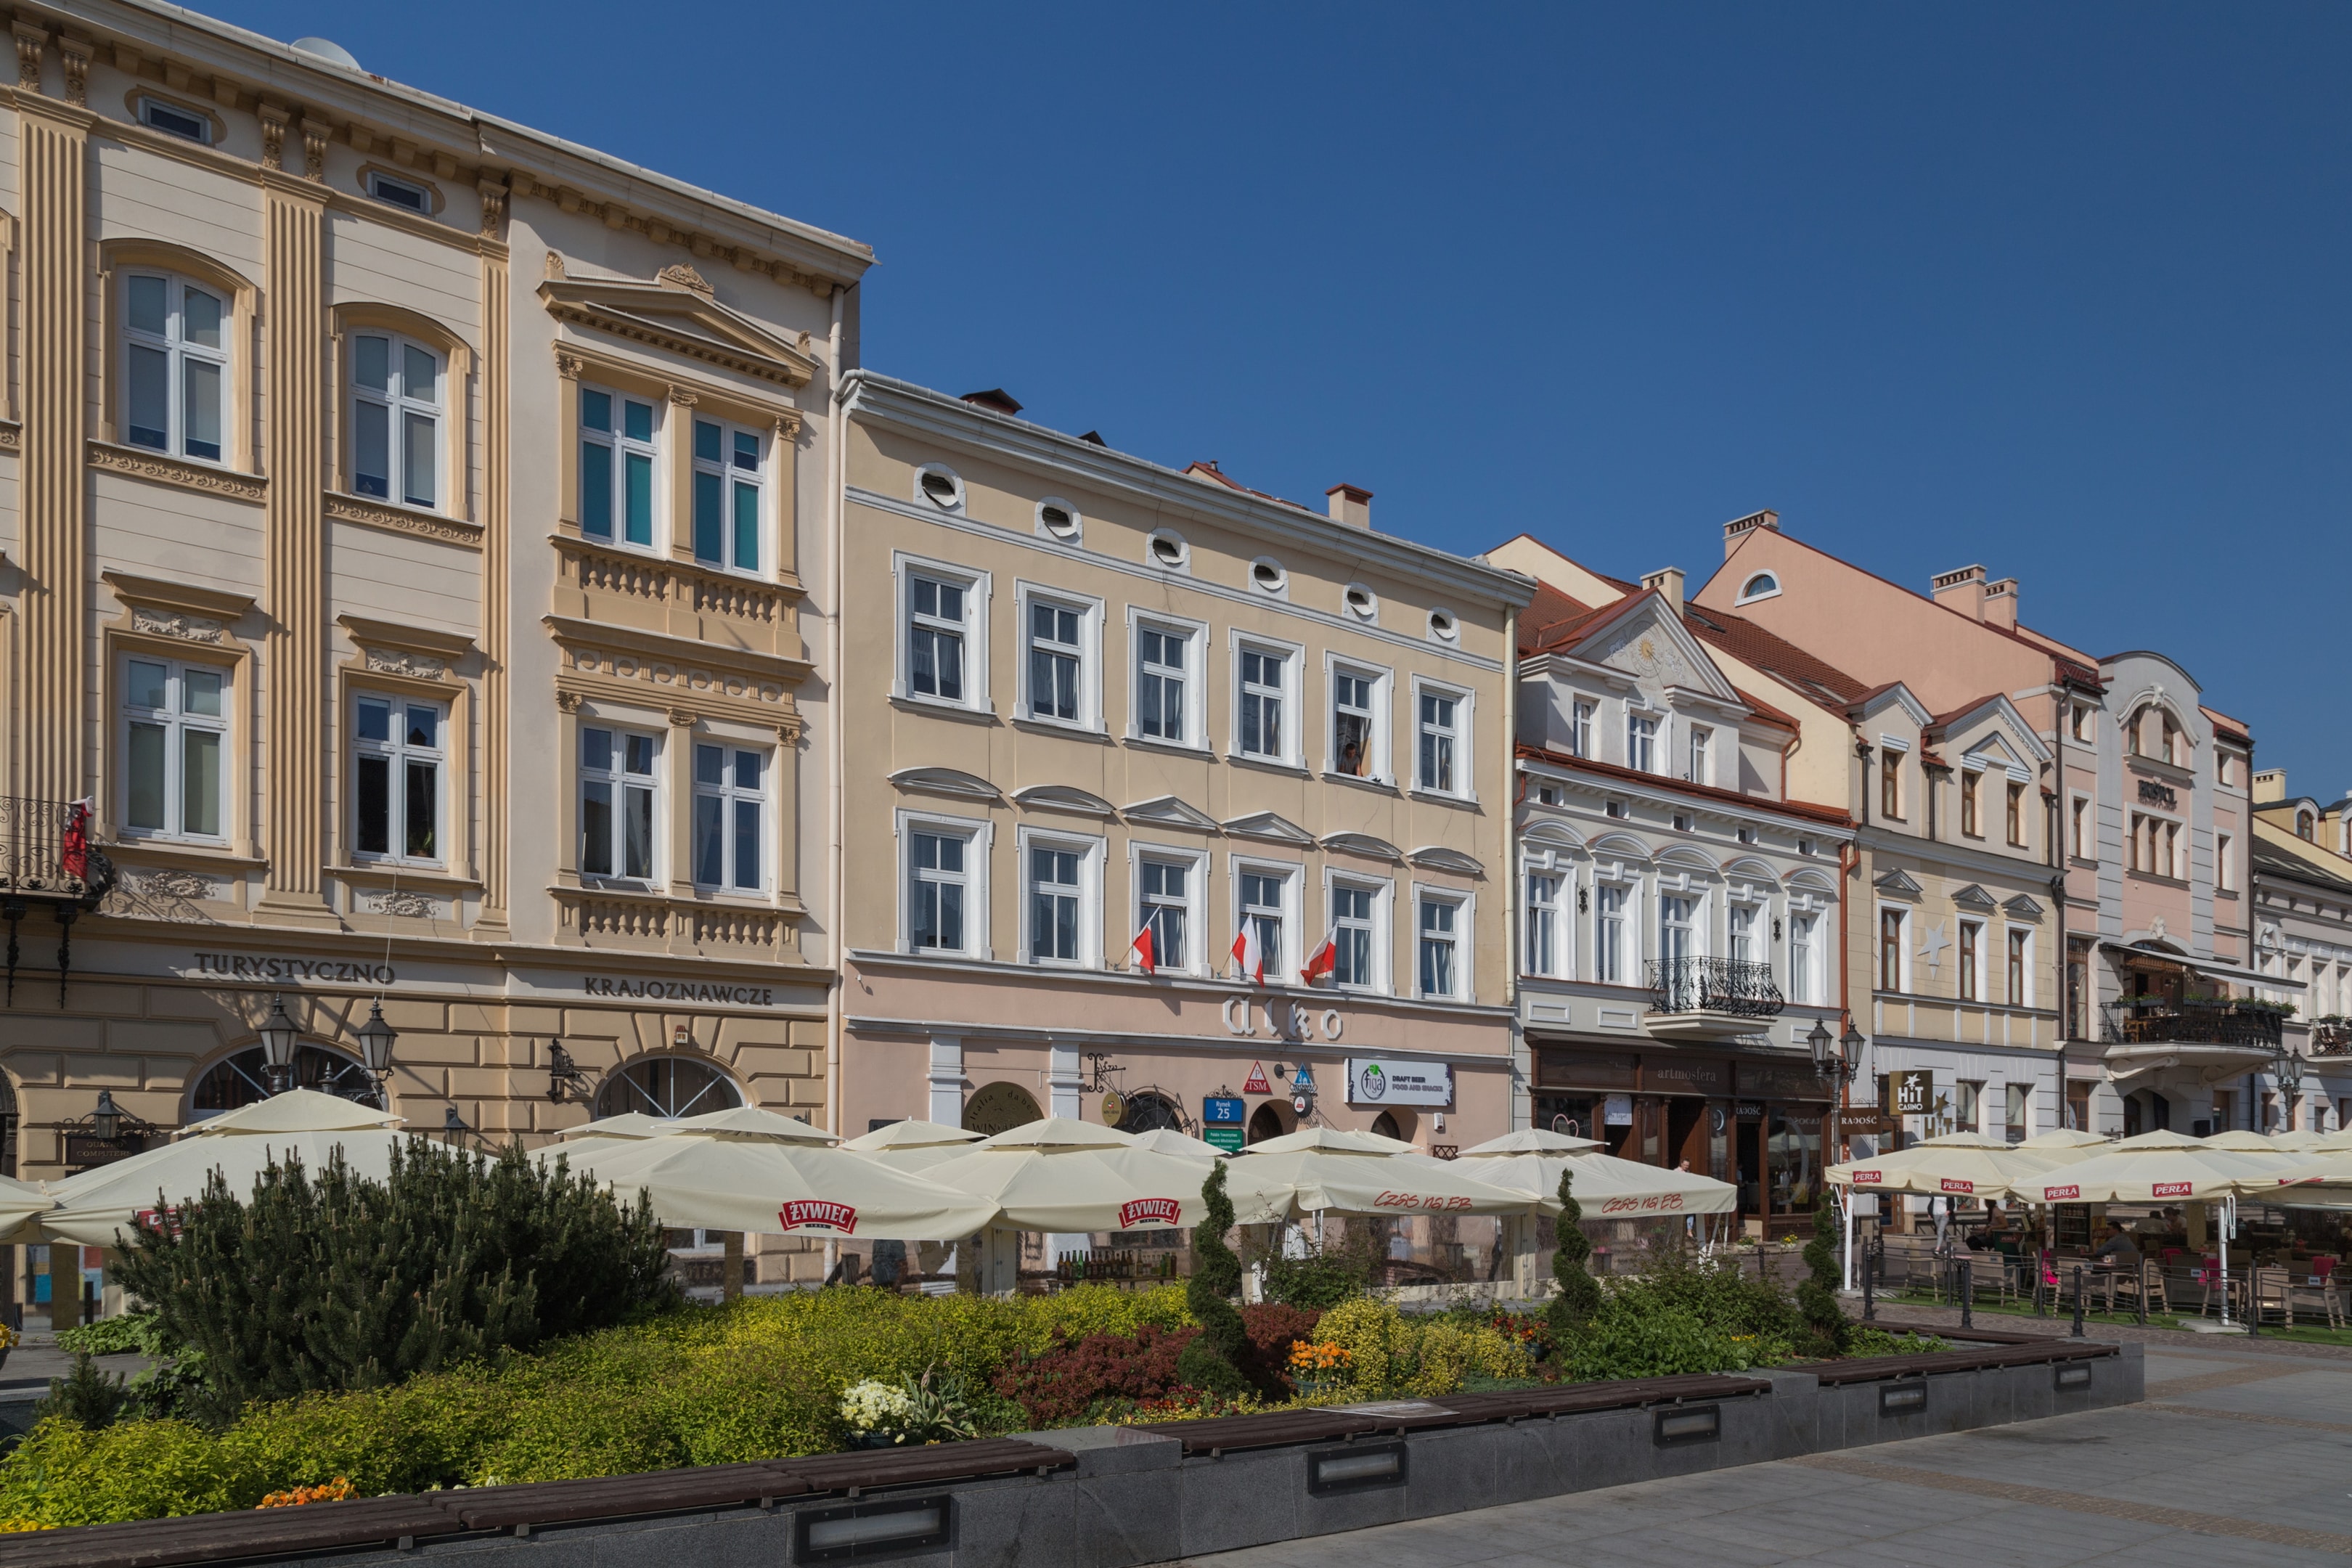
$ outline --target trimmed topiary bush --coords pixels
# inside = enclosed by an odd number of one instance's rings
[[[1809,1334],[1811,1353],[1825,1357],[1842,1354],[1848,1347],[1852,1329],[1835,1296],[1843,1279],[1838,1254],[1839,1231],[1835,1211],[1830,1204],[1821,1203],[1813,1212],[1813,1237],[1802,1252],[1810,1274],[1797,1287],[1797,1301]]]
[[[1558,1194],[1562,1211],[1556,1223],[1557,1244],[1552,1267],[1559,1291],[1548,1305],[1546,1314],[1553,1344],[1565,1346],[1590,1322],[1601,1303],[1599,1285],[1586,1268],[1592,1247],[1580,1229],[1581,1210],[1572,1194],[1573,1171],[1562,1170]]]
[[[1217,1161],[1202,1190],[1207,1214],[1193,1234],[1194,1271],[1188,1282],[1186,1299],[1192,1319],[1202,1326],[1202,1333],[1182,1348],[1176,1368],[1184,1384],[1223,1398],[1238,1398],[1250,1389],[1239,1365],[1249,1354],[1248,1336],[1240,1314],[1230,1299],[1240,1289],[1240,1261],[1223,1239],[1235,1214],[1226,1193],[1227,1174],[1224,1161]]]

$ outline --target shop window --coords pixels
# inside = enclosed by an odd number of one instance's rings
[[[712,1064],[693,1057],[656,1056],[637,1060],[609,1074],[598,1089],[593,1115],[597,1119],[634,1112],[659,1118],[680,1118],[727,1110],[745,1103],[741,1090],[730,1077]]]

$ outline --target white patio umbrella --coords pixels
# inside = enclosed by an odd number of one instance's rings
[[[2028,1138],[2014,1147],[2058,1164],[2071,1163],[2114,1147],[2114,1141],[2099,1134],[2074,1129],[2057,1129]]]
[[[926,1241],[966,1235],[986,1225],[997,1211],[993,1201],[938,1184],[867,1155],[827,1146],[797,1135],[702,1124],[714,1119],[693,1117],[665,1135],[625,1142],[597,1142],[572,1159],[570,1168],[610,1187],[625,1203],[642,1189],[653,1212],[667,1226],[709,1230]],[[563,1150],[540,1151],[543,1162],[563,1153]]]
[[[232,1194],[243,1199],[268,1164],[296,1159],[314,1176],[339,1148],[356,1174],[382,1181],[388,1173],[392,1151],[404,1135],[394,1130],[400,1119],[378,1109],[317,1090],[295,1089],[194,1124],[166,1144],[47,1185],[58,1207],[39,1216],[41,1226],[60,1240],[92,1246],[116,1247],[140,1214],[183,1205],[201,1198],[210,1173],[220,1170]]]
[[[986,1135],[929,1121],[898,1121],[849,1141],[842,1146],[903,1170],[922,1171],[963,1154]]]
[[[1530,1128],[1463,1151],[1454,1163],[1479,1181],[1540,1197],[1555,1211],[1560,1176],[1565,1172],[1574,1177],[1570,1192],[1588,1218],[1634,1218],[1735,1212],[1738,1189],[1733,1184],[1693,1173],[1654,1167],[1595,1152],[1604,1146],[1594,1141]]]
[[[1463,1161],[1437,1161],[1415,1152],[1402,1153],[1375,1150],[1358,1142],[1366,1136],[1323,1128],[1255,1145],[1233,1162],[1229,1182],[1239,1224],[1289,1222],[1308,1214],[1396,1218],[1429,1214],[1506,1215],[1557,1211],[1557,1201],[1486,1182],[1463,1168]]]
[[[1983,1198],[2031,1196],[2025,1187],[2049,1174],[2059,1163],[2047,1156],[1978,1132],[1955,1132],[1930,1138],[1909,1148],[1831,1166],[1823,1173],[1830,1184],[1879,1191]]]
[[[576,1165],[585,1149],[617,1146],[667,1134],[678,1124],[676,1120],[650,1116],[640,1112],[626,1112],[557,1131],[554,1135],[561,1151]]]
[[[990,1137],[924,1172],[929,1181],[995,1201],[1003,1210],[996,1223],[1001,1228],[1068,1234],[1195,1226],[1205,1217],[1201,1190],[1212,1168],[1212,1160],[1174,1155],[1139,1147],[1133,1137],[1108,1128],[1066,1118],[1045,1118]]]
[[[0,1245],[26,1242],[39,1243],[45,1235],[37,1221],[40,1216],[56,1209],[56,1200],[38,1185],[0,1176]]]
[[[836,1135],[816,1128],[803,1121],[748,1105],[738,1106],[675,1121],[667,1131],[673,1132],[711,1131],[826,1146],[837,1145],[841,1141]]]
[[[1227,1152],[1173,1129],[1162,1128],[1134,1135],[1136,1147],[1157,1152],[1192,1159],[1214,1159],[1229,1157]]]

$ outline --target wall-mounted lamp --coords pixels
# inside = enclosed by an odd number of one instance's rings
[[[291,1088],[292,1069],[299,1031],[284,1007],[281,994],[273,994],[270,1008],[258,1031],[264,1053],[269,1089],[272,1096]]]

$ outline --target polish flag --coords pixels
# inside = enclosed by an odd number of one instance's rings
[[[76,879],[86,879],[88,875],[89,829],[94,805],[94,797],[85,797],[70,803],[60,845],[60,864],[66,874]]]
[[[1139,932],[1130,946],[1135,962],[1135,966],[1147,974],[1156,974],[1155,933],[1148,922]]]
[[[1261,985],[1265,984],[1265,958],[1255,924],[1245,921],[1231,949],[1231,953],[1242,975]]]
[[[1336,970],[1336,927],[1326,935],[1324,942],[1307,957],[1302,972],[1302,982],[1310,985],[1319,980],[1332,976]]]

